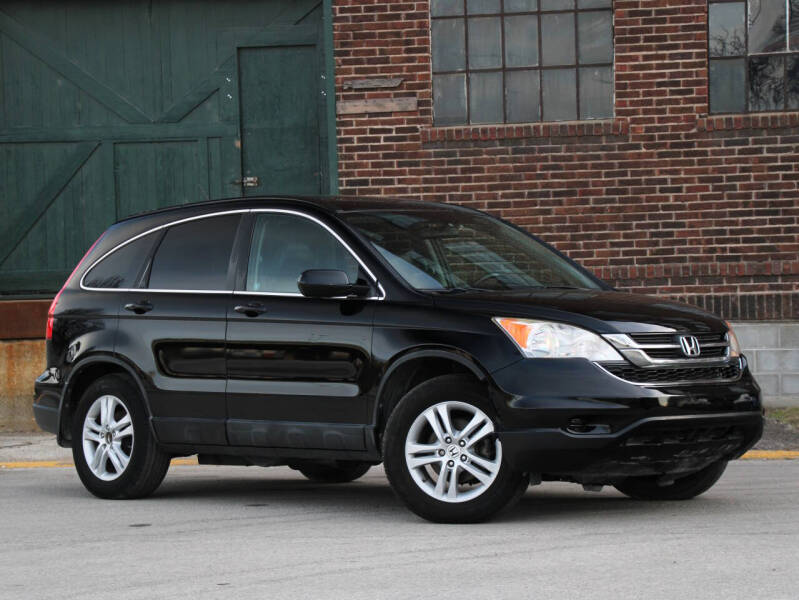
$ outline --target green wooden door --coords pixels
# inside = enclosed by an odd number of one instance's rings
[[[0,3],[0,294],[48,293],[58,289],[84,251],[109,224],[128,215],[165,206],[252,193],[326,193],[330,181],[326,105],[321,91],[322,37],[323,5],[322,0],[193,0],[86,2],[46,0],[34,3],[26,0]],[[263,187],[242,189],[242,175],[251,171],[262,177]]]
[[[258,186],[244,187],[248,195],[273,192],[311,195],[320,193],[322,181],[320,165],[322,148],[318,100],[319,58],[315,45],[282,46],[239,49],[239,83],[241,91],[242,175],[254,184],[257,177]]]

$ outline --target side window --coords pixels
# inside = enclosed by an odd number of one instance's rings
[[[351,282],[357,281],[359,265],[355,259],[331,233],[317,223],[301,216],[279,213],[263,213],[258,215],[254,228],[247,275],[247,290],[258,292],[287,293],[299,293],[297,282],[302,272],[312,269],[332,269],[345,271]]]
[[[148,234],[116,250],[92,268],[86,275],[83,282],[86,287],[95,288],[130,288],[135,287],[144,262],[157,238],[157,234]]]
[[[148,285],[149,289],[191,290],[227,290],[227,275],[230,256],[238,224],[241,215],[229,215],[217,217],[205,218],[170,227],[167,231],[154,256]]]

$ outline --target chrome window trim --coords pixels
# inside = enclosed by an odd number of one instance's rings
[[[379,292],[379,296],[370,296],[358,300],[384,300],[386,296],[385,290],[377,278],[358,255],[334,230],[318,218],[303,212],[291,209],[266,209],[238,209],[223,211],[183,218],[157,226],[136,235],[114,247],[96,260],[89,266],[81,277],[79,286],[82,290],[98,292],[124,292],[157,293],[214,294],[245,295],[258,295],[280,297],[307,298],[300,293],[262,292],[255,292],[243,290],[203,290],[181,289],[139,288],[101,288],[85,286],[84,280],[93,268],[113,253],[127,245],[145,236],[170,227],[197,220],[235,214],[262,213],[268,212],[290,214],[302,217],[317,223],[330,233],[353,257],[373,281]]]

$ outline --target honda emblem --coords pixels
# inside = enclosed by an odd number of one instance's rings
[[[694,357],[699,356],[701,351],[698,339],[694,336],[686,335],[688,336],[680,336],[679,339],[680,346],[684,355],[690,357]]]

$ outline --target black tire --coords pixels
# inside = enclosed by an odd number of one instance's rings
[[[134,385],[127,377],[119,375],[106,375],[91,383],[82,396],[72,421],[72,443],[73,457],[79,477],[88,491],[101,498],[112,499],[126,499],[141,498],[149,495],[159,486],[165,476],[170,464],[170,457],[157,446],[149,426],[148,414],[141,395]],[[113,395],[122,402],[130,415],[133,428],[133,440],[129,463],[115,479],[108,481],[101,479],[92,472],[83,451],[83,425],[88,412],[94,401],[105,395]]]
[[[658,477],[631,477],[614,485],[617,490],[630,497],[637,500],[661,501],[674,500],[687,500],[700,495],[710,489],[720,478],[727,467],[727,461],[718,461],[699,471],[677,479],[670,485],[662,486],[657,485]]]
[[[305,477],[312,481],[320,483],[347,483],[358,479],[367,473],[373,464],[360,461],[351,461],[335,460],[327,462],[307,463],[302,465],[297,468]]]
[[[470,523],[484,521],[501,510],[510,506],[521,497],[529,483],[528,475],[511,468],[503,457],[495,479],[481,494],[471,499],[460,502],[446,502],[433,497],[423,490],[413,479],[405,457],[405,446],[406,438],[416,418],[426,409],[445,400],[459,401],[478,408],[496,424],[496,417],[492,406],[485,396],[485,390],[471,380],[459,375],[446,375],[429,380],[415,387],[404,396],[390,415],[383,437],[383,453],[385,470],[389,481],[400,500],[414,513],[430,521],[444,523]]]

